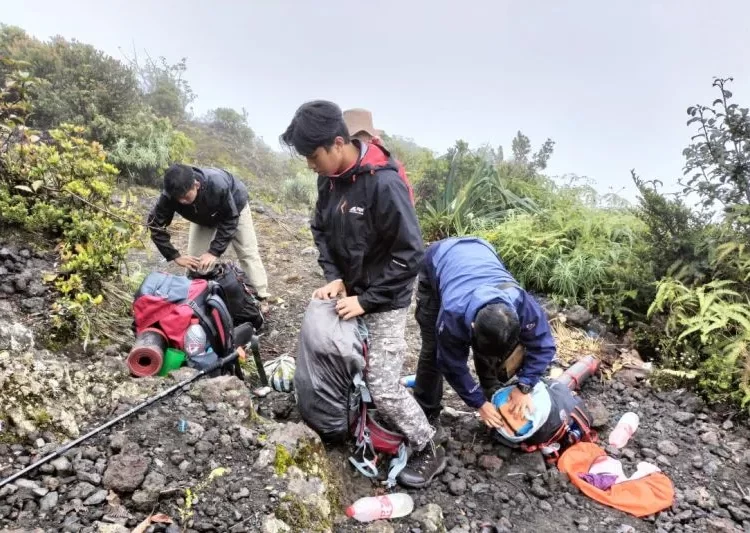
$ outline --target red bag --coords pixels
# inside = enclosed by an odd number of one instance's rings
[[[197,323],[202,326],[212,347],[220,358],[229,354],[233,348],[232,319],[222,298],[221,289],[218,284],[201,279],[191,280],[185,277],[159,272],[148,274],[137,291],[133,304],[134,326],[136,336],[148,329],[156,329],[162,332],[170,346],[184,351],[184,335],[191,324]]]

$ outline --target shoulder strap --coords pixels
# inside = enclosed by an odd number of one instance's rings
[[[194,313],[198,318],[201,325],[208,333],[212,340],[212,344],[215,342],[218,336],[218,333],[212,322],[199,306],[194,300],[188,300],[186,303],[190,306]]]
[[[224,301],[219,296],[214,294],[208,297],[205,304],[210,308],[216,319],[217,339],[221,345],[225,355],[231,350],[233,343],[233,323],[232,318]]]

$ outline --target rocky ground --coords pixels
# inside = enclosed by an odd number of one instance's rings
[[[367,531],[371,532],[576,531],[626,532],[637,531],[750,531],[749,435],[746,423],[707,408],[699,398],[685,391],[655,392],[644,379],[644,373],[608,366],[603,374],[589,381],[581,393],[595,412],[599,428],[604,437],[623,413],[632,409],[641,417],[641,427],[626,448],[618,454],[630,472],[642,460],[656,462],[675,483],[676,499],[671,509],[642,521],[595,503],[577,490],[554,468],[548,468],[539,454],[517,454],[492,442],[488,432],[446,387],[447,410],[442,421],[451,431],[448,470],[427,489],[411,492],[416,510],[405,518],[362,525],[343,516],[344,508],[361,496],[382,493],[382,489],[356,473],[347,463],[347,448],[323,448],[316,435],[299,422],[292,395],[274,392],[263,398],[254,397],[247,384],[232,377],[204,379],[84,443],[0,491],[0,531],[124,532],[129,531]],[[182,369],[168,378],[135,379],[128,377],[121,349],[98,350],[83,358],[39,349],[38,335],[47,295],[40,274],[54,262],[52,257],[37,254],[16,242],[0,242],[0,465],[0,478],[8,476],[101,422],[122,413],[146,397],[191,375],[191,369]],[[295,351],[297,329],[311,292],[322,281],[303,215],[276,215],[266,210],[253,213],[274,299],[261,345],[264,360]],[[416,325],[409,319],[409,372],[414,369],[419,343]],[[571,321],[602,334],[602,327],[576,309],[566,313]],[[135,254],[132,259],[151,268],[167,268],[152,252]],[[612,362],[623,347],[610,346],[605,359]],[[184,226],[177,226],[176,242],[184,244]]]

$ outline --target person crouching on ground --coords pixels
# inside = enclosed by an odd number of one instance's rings
[[[200,271],[208,271],[231,243],[237,256],[240,268],[245,272],[251,285],[257,290],[259,299],[264,300],[269,297],[267,276],[260,256],[250,208],[247,188],[241,181],[225,170],[213,168],[201,168],[180,164],[173,164],[166,170],[162,192],[149,214],[147,222],[154,243],[165,258],[186,269]],[[182,255],[172,244],[166,228],[171,224],[175,213],[190,221],[188,255]]]
[[[319,254],[319,261],[328,283],[313,293],[313,298],[338,300],[335,308],[342,319],[347,320],[363,315],[369,335],[367,384],[379,414],[405,436],[410,444],[408,465],[397,478],[401,484],[417,488],[425,486],[446,467],[445,450],[433,441],[435,431],[414,398],[399,381],[406,351],[405,327],[414,284],[424,250],[419,224],[407,190],[388,151],[382,147],[350,139],[340,108],[329,101],[314,101],[302,105],[281,137],[282,142],[307,159],[308,166],[318,174],[318,195],[311,229]]]
[[[447,238],[432,244],[426,249],[417,289],[416,319],[420,327],[422,344],[417,370],[414,395],[432,423],[437,426],[441,407],[444,377],[467,405],[477,410],[483,422],[489,427],[498,428],[503,424],[502,418],[490,400],[494,392],[517,371],[518,380],[509,397],[509,408],[515,415],[524,415],[534,409],[530,393],[548,368],[556,353],[556,347],[545,313],[535,299],[519,286],[488,242],[475,237]],[[470,347],[473,352],[475,367],[481,386],[476,384],[469,371],[468,360]],[[505,365],[517,355],[516,365]]]

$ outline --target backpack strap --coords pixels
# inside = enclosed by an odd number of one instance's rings
[[[216,327],[218,340],[221,344],[222,348],[226,355],[233,348],[233,323],[231,315],[223,299],[216,295],[212,295],[207,298],[206,303],[207,307],[211,309],[212,314]]]
[[[389,489],[395,487],[397,483],[397,475],[406,467],[408,460],[408,455],[405,441],[399,445],[398,454],[391,459],[387,479],[382,483]]]
[[[190,306],[194,313],[198,318],[201,325],[209,334],[212,340],[212,346],[216,341],[218,336],[218,332],[216,328],[213,323],[200,307],[194,300],[188,300],[186,303]]]
[[[562,423],[556,432],[547,441],[531,445],[521,443],[520,448],[524,451],[529,453],[537,451],[541,451],[548,463],[555,463],[560,455],[560,451],[581,441],[588,442],[596,442],[598,439],[598,434],[591,428],[592,420],[589,414],[583,409],[579,403],[574,406],[570,413]]]
[[[361,473],[366,477],[371,478],[375,478],[379,474],[377,465],[378,459],[378,455],[374,448],[367,423],[367,406],[361,394],[358,419],[355,430],[356,446],[354,453],[349,459],[350,463]],[[361,383],[358,390],[360,391],[364,390],[369,398],[369,393],[363,383]]]
[[[588,412],[582,409],[580,405],[576,405],[570,415],[573,421],[578,427],[573,431],[580,431],[580,434],[575,442],[570,443],[574,444],[579,441],[590,442],[598,442],[598,434],[592,427],[593,420]]]
[[[229,355],[234,347],[233,324],[231,315],[223,299],[221,299],[218,294],[213,294],[207,298],[206,303],[207,307],[211,310],[211,314],[216,324],[218,333],[218,339],[222,344],[223,356]],[[244,376],[239,359],[234,359],[232,366],[232,371],[239,379],[244,380]]]

